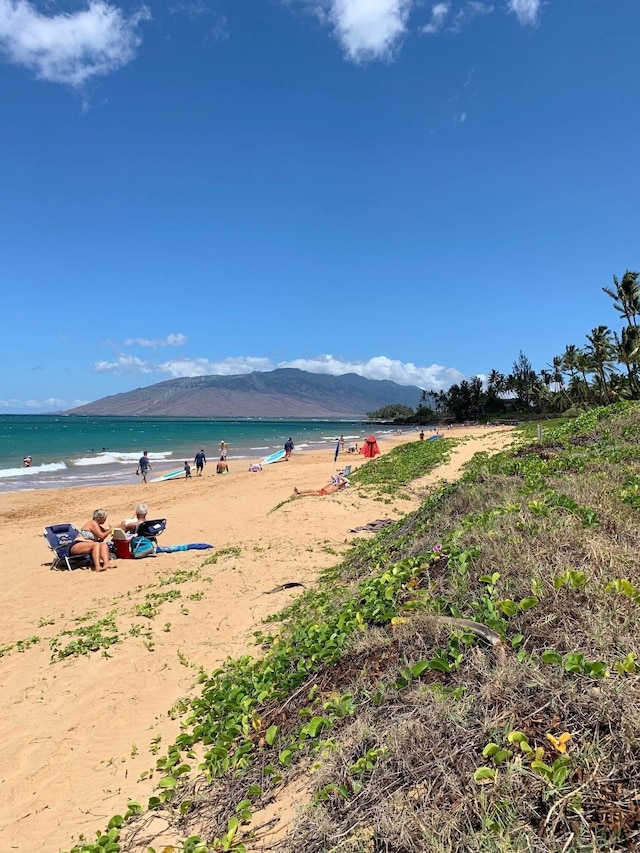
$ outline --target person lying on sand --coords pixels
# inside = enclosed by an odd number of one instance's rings
[[[294,487],[294,495],[298,496],[313,495],[325,495],[332,494],[341,490],[350,484],[350,481],[345,477],[341,475],[333,475],[330,482],[320,489],[305,490],[301,491]]]

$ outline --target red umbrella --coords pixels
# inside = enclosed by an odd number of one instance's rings
[[[380,453],[380,451],[375,436],[372,435],[366,439],[360,451],[364,456],[368,458],[372,458]]]

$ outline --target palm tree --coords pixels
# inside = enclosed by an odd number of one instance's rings
[[[637,316],[640,312],[640,273],[626,270],[620,282],[615,275],[612,276],[615,288],[603,287],[602,290],[613,299],[615,308],[626,320],[629,327],[637,325]]]
[[[565,370],[569,373],[570,381],[578,373],[577,366],[578,349],[574,344],[566,346],[564,354],[560,357],[563,368]]]
[[[622,329],[621,338],[614,332],[615,350],[615,356],[619,362],[625,366],[627,373],[627,377],[630,393],[633,398],[639,397],[638,391],[637,366],[640,359],[640,328],[636,326],[629,326]]]
[[[590,393],[588,376],[594,372],[594,365],[592,357],[584,350],[576,347],[575,354],[575,362],[576,376],[580,375],[581,379],[575,384],[580,396],[580,402],[585,403],[589,402]]]
[[[487,380],[488,388],[493,390],[496,394],[504,390],[505,384],[505,375],[494,369],[492,369],[488,375]]]
[[[611,403],[607,385],[608,377],[614,372],[613,361],[614,346],[611,332],[607,326],[601,325],[591,330],[590,334],[586,336],[589,343],[585,350],[587,354],[593,361],[594,370],[599,378],[599,389],[600,402]]]

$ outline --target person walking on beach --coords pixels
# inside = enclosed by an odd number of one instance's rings
[[[189,462],[185,460],[184,465],[185,475],[185,479],[191,479],[192,475],[191,474],[191,467]]]
[[[284,444],[285,456],[285,460],[288,461],[294,448],[294,444],[290,436],[287,441],[286,440]]]
[[[149,451],[145,450],[139,460],[137,474],[141,476],[141,481],[146,484],[147,482],[147,473],[152,467],[148,458],[148,452]]]
[[[203,468],[206,463],[206,459],[205,454],[202,448],[195,456],[194,461],[196,468],[197,476],[201,476],[203,472]]]
[[[221,439],[220,446],[220,458],[224,460],[226,460],[227,454],[227,446],[223,439],[222,441]]]

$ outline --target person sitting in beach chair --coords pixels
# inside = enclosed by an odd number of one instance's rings
[[[321,488],[319,489],[303,490],[301,491],[294,487],[294,495],[298,496],[315,495],[327,495],[335,493],[343,489],[351,483],[345,476],[339,474],[332,476],[331,481]]]
[[[70,553],[72,547],[80,535],[78,528],[70,523],[60,523],[44,527],[43,532],[47,544],[54,554],[51,568],[55,570],[63,569],[72,570],[78,568],[91,568],[93,564],[90,553]]]
[[[157,519],[153,520],[143,520],[138,526],[135,535],[145,537],[155,543],[158,537],[166,528],[167,523],[166,519]]]
[[[86,522],[80,530],[71,525],[55,525],[44,529],[44,533],[50,546],[56,552],[56,559],[52,567],[59,568],[62,563],[69,569],[73,567],[72,558],[82,557],[89,558],[94,571],[99,572],[110,568],[110,554],[109,545],[106,540],[113,530],[106,523],[107,514],[105,510],[99,509],[94,511],[92,519]]]
[[[135,509],[135,516],[133,517],[124,519],[120,524],[120,528],[126,533],[135,533],[140,523],[146,520],[148,508],[146,503],[139,503]]]

